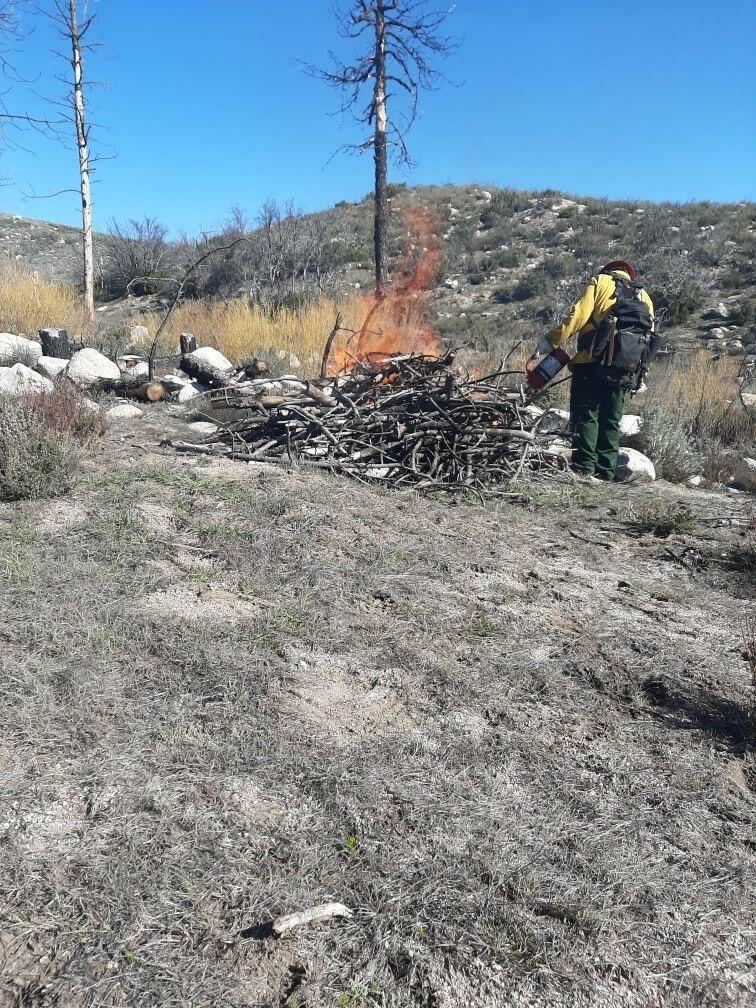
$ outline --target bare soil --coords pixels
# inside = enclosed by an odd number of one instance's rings
[[[168,427],[187,435],[181,420],[156,406],[142,420],[112,428],[69,499],[0,508],[0,1004],[25,1008],[117,1006],[354,1006],[358,1008],[652,1008],[752,1005],[756,996],[754,889],[756,773],[746,731],[751,689],[738,626],[755,605],[756,581],[746,538],[754,498],[669,486],[598,488],[532,484],[529,504],[434,501],[384,493],[324,474],[176,455],[159,444]],[[270,939],[265,927],[275,916],[331,900],[343,901],[355,914]],[[660,538],[644,531],[637,515],[681,501],[693,513],[693,532]]]

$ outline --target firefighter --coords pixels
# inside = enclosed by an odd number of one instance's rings
[[[570,403],[573,471],[591,482],[615,482],[620,435],[620,422],[626,393],[634,394],[640,389],[656,347],[653,303],[641,284],[636,281],[634,268],[624,260],[613,260],[587,282],[581,296],[562,323],[539,341],[535,354],[540,356],[567,342],[577,333],[577,351],[569,362],[572,375]]]

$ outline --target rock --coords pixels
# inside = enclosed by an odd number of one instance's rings
[[[655,469],[651,460],[639,451],[631,448],[624,447],[620,449],[618,458],[617,477],[617,482],[650,482],[656,479]]]
[[[66,371],[66,376],[82,388],[92,387],[99,379],[120,379],[121,373],[117,364],[93,348],[84,348],[73,355]]]
[[[200,421],[188,423],[188,427],[194,434],[205,436],[211,435],[217,432],[219,428],[216,424],[210,422]]]
[[[175,373],[171,374],[170,373],[159,377],[159,381],[162,382],[169,391],[179,391],[184,387],[192,384],[192,379],[185,375],[180,375]]]
[[[559,433],[565,430],[569,424],[570,416],[569,411],[553,408],[548,410],[544,413],[539,425],[539,431],[542,433]]]
[[[147,362],[140,361],[134,363],[123,369],[123,373],[131,377],[141,377],[148,378],[149,374],[149,366]]]
[[[199,396],[203,395],[204,391],[205,391],[201,385],[195,382],[190,382],[189,384],[185,384],[179,391],[177,397],[177,402],[187,402]]]
[[[720,301],[712,310],[712,315],[721,319],[726,320],[729,316],[729,311],[727,307],[724,303]]]
[[[125,420],[134,419],[143,416],[143,410],[134,404],[128,403],[122,403],[114,406],[106,411],[106,417],[110,420]]]
[[[29,367],[34,366],[42,355],[42,348],[40,343],[9,333],[0,333],[0,367],[11,367],[16,364],[21,363]]]
[[[10,367],[0,367],[0,392],[13,396],[19,396],[25,394],[37,392],[51,392],[54,388],[53,383],[46,377],[37,373],[22,363],[18,363]]]
[[[730,342],[729,346],[731,350],[739,351],[743,349],[743,342],[739,339],[735,339]]]
[[[230,374],[234,369],[232,363],[219,351],[212,347],[201,347],[185,356],[202,364]]]
[[[745,407],[750,410],[756,410],[756,393],[741,392],[741,396],[742,402]]]
[[[694,475],[685,480],[685,486],[691,488],[695,488],[701,486],[704,482],[704,477],[701,475]]]
[[[620,424],[620,434],[629,437],[638,435],[643,427],[643,418],[637,415],[628,414],[621,417]]]
[[[45,356],[43,355],[38,360],[35,366],[35,370],[51,379],[56,378],[70,363],[68,359]]]
[[[80,404],[82,408],[89,410],[91,412],[101,412],[102,408],[99,403],[85,397],[80,398]]]
[[[460,284],[459,279],[450,277],[443,280],[443,286],[447,288],[447,289],[456,290],[459,288]]]
[[[756,493],[756,458],[743,457],[738,465],[733,478],[734,485],[738,488]]]
[[[711,339],[718,340],[726,339],[728,332],[727,328],[721,327],[715,327],[707,334],[707,338]]]

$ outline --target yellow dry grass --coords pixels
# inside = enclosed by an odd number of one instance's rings
[[[678,357],[669,368],[662,373],[654,367],[649,380],[650,387],[649,401],[662,405],[669,414],[700,436],[710,437],[727,442],[736,441],[752,428],[753,422],[744,409],[740,400],[738,376],[740,367],[739,359],[731,357],[713,357],[705,351],[698,351],[686,357]]]
[[[48,282],[24,266],[11,262],[0,264],[0,330],[33,337],[41,327],[62,327],[76,333],[82,332],[83,310],[82,300],[72,287]]]
[[[206,300],[188,301],[174,310],[161,337],[161,350],[171,352],[176,349],[181,332],[190,332],[196,337],[198,345],[214,346],[232,361],[237,362],[251,354],[273,350],[282,354],[293,354],[304,362],[319,361],[338,312],[342,314],[344,327],[358,328],[362,321],[360,300],[356,297],[337,301],[328,297],[297,310],[283,309],[271,314],[242,299],[223,302]],[[146,327],[151,337],[157,329],[162,316],[148,313],[133,320]]]

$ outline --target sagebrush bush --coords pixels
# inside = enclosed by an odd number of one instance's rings
[[[74,481],[79,459],[78,445],[72,436],[50,428],[38,408],[22,399],[0,395],[0,500],[34,500],[60,496],[70,491]]]
[[[633,437],[632,445],[652,459],[658,476],[673,482],[680,482],[700,472],[703,464],[703,459],[696,449],[690,428],[690,423],[681,413],[668,406],[651,401],[645,405],[642,412],[643,425],[641,432]]]

